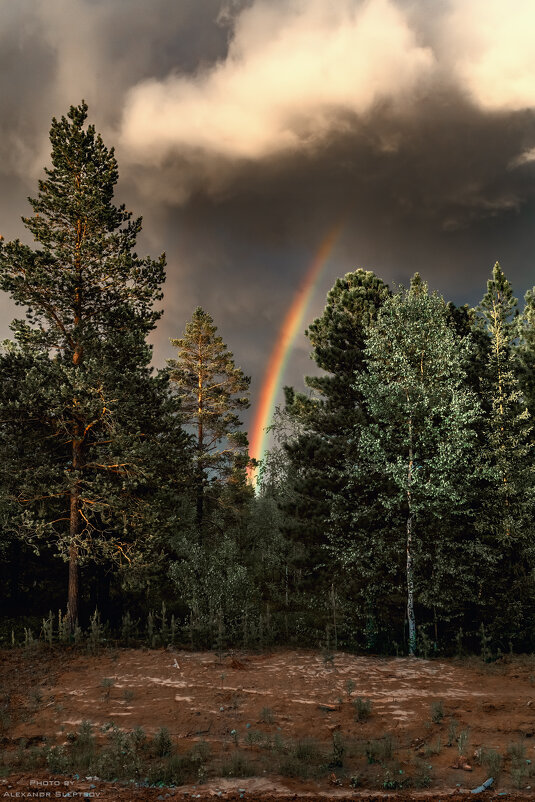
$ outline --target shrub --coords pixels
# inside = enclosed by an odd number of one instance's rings
[[[432,722],[436,724],[440,724],[444,717],[443,701],[441,699],[440,701],[432,702],[431,705],[431,718]]]
[[[372,704],[371,700],[358,697],[353,701],[353,705],[355,710],[355,719],[360,722],[364,722],[370,717],[372,708]]]
[[[245,777],[254,776],[255,771],[253,766],[246,756],[241,753],[242,752],[235,751],[227,761],[222,765],[222,772],[223,776],[238,777]]]
[[[273,712],[269,707],[265,707],[261,709],[260,717],[260,721],[266,724],[274,724],[274,719]]]
[[[486,768],[488,772],[493,778],[497,778],[501,772],[503,760],[498,750],[482,748],[480,756],[480,763]]]
[[[159,757],[164,757],[172,755],[172,742],[170,734],[167,728],[161,727],[156,733],[153,739],[153,746],[155,754]]]
[[[457,734],[457,730],[458,722],[453,718],[451,718],[449,723],[448,732],[448,738],[447,745],[452,746],[456,740]]]
[[[457,737],[458,749],[459,755],[466,755],[466,751],[469,739],[469,731],[468,727],[460,732],[458,738]]]
[[[393,742],[391,734],[384,737],[385,738],[372,740],[366,744],[365,752],[369,764],[381,763],[392,758],[393,752]]]

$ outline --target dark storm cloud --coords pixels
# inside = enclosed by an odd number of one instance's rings
[[[48,153],[48,122],[85,96],[90,105],[90,115],[108,144],[116,144],[120,170],[119,198],[145,219],[140,251],[168,253],[165,314],[153,339],[157,364],[172,353],[167,339],[179,335],[196,304],[209,310],[246,373],[252,374],[256,394],[271,345],[289,304],[323,237],[335,223],[343,221],[342,234],[314,297],[307,319],[321,312],[326,291],[338,275],[359,266],[374,270],[387,281],[406,281],[416,269],[436,288],[457,302],[478,302],[494,260],[499,259],[519,295],[535,282],[532,266],[535,195],[535,64],[531,42],[535,11],[526,0],[518,0],[514,16],[504,0],[452,0],[432,3],[385,0],[252,0],[248,2],[145,0],[24,0],[2,6],[0,89],[5,99],[0,120],[1,232],[8,238],[22,234],[17,217],[28,212],[24,196],[33,192]],[[305,337],[300,337],[284,381],[298,383],[310,368]]]

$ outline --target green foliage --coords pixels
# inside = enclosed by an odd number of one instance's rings
[[[391,759],[393,754],[393,739],[391,735],[387,734],[382,738],[368,741],[365,748],[366,757],[369,764],[382,763]]]
[[[372,709],[372,704],[371,700],[358,697],[353,701],[353,705],[355,710],[355,719],[360,722],[364,722],[370,717]]]
[[[190,611],[189,630],[192,644],[198,647],[215,645],[219,637],[221,648],[225,639],[236,642],[239,635],[243,633],[243,627],[248,610],[253,616],[257,594],[250,575],[239,552],[238,545],[235,540],[226,535],[209,545],[193,542],[185,546],[182,560],[173,564],[170,569],[170,575]],[[219,633],[221,622],[223,627],[223,633]]]
[[[273,724],[275,720],[272,709],[267,707],[263,707],[260,714],[260,721],[266,724]]]
[[[449,722],[448,729],[448,735],[447,746],[451,746],[455,743],[457,736],[457,732],[458,722],[452,717]]]
[[[346,750],[343,738],[341,734],[338,730],[333,731],[332,744],[332,754],[329,766],[334,768],[343,766],[344,755]]]
[[[234,751],[228,760],[223,763],[221,772],[223,776],[238,777],[247,777],[254,776],[256,772],[254,766],[246,755],[238,751]]]
[[[513,763],[517,763],[525,761],[526,755],[526,747],[523,741],[509,743],[507,753]]]
[[[503,765],[503,758],[497,750],[490,748],[482,748],[480,754],[480,762],[486,769],[490,776],[497,778],[501,773]]]
[[[374,325],[369,328],[365,351],[367,371],[357,375],[356,386],[361,396],[370,423],[357,429],[349,453],[359,454],[349,460],[345,492],[335,499],[331,529],[331,554],[347,569],[357,574],[362,585],[357,590],[361,608],[384,608],[383,615],[387,614],[392,600],[400,598],[405,586],[409,617],[409,652],[416,652],[416,630],[414,606],[418,603],[450,617],[460,597],[471,590],[475,580],[469,568],[475,554],[484,552],[477,542],[467,540],[460,534],[459,523],[469,523],[467,494],[475,475],[476,424],[481,414],[475,394],[466,388],[463,355],[470,347],[451,331],[442,297],[428,294],[426,285],[417,279],[408,290],[401,290],[383,303]],[[361,502],[357,505],[347,502],[357,494]]]
[[[114,680],[110,678],[103,678],[100,683],[100,685],[103,690],[103,697],[105,701],[110,701],[111,690],[114,685]]]
[[[460,732],[457,738],[457,742],[459,755],[466,755],[466,752],[469,740],[470,732],[469,727]]]
[[[228,350],[217,330],[211,317],[199,307],[195,311],[181,338],[171,340],[172,345],[178,349],[177,359],[168,360],[169,379],[180,401],[182,419],[193,431],[195,439],[195,465],[194,469],[197,513],[197,525],[206,525],[206,502],[220,497],[228,503],[233,495],[246,495],[245,470],[249,462],[247,435],[241,431],[241,421],[237,412],[249,407],[248,390],[250,380],[234,363],[232,354]],[[221,493],[225,484],[227,492]]]
[[[155,752],[158,757],[170,756],[173,750],[173,746],[170,734],[167,728],[164,727],[159,729],[155,734],[153,741],[153,747]]]
[[[38,246],[36,251],[18,241],[0,243],[0,288],[26,310],[26,320],[14,320],[15,343],[4,343],[0,358],[1,457],[0,464],[1,510],[9,511],[12,529],[35,548],[51,543],[60,558],[71,563],[68,618],[72,633],[78,613],[78,566],[89,561],[110,560],[134,573],[145,564],[148,551],[154,554],[155,522],[169,517],[156,502],[167,494],[169,471],[185,462],[186,437],[175,422],[176,403],[169,398],[166,380],[150,376],[151,349],[144,340],[162,314],[153,307],[162,298],[165,259],[139,258],[134,249],[142,222],[112,200],[119,172],[113,150],[108,150],[92,124],[86,127],[87,105],[83,102],[59,120],[54,119],[50,130],[52,168],[47,167],[36,198],[30,199],[34,214],[23,221]]]
[[[331,508],[331,496],[342,491],[342,471],[352,430],[363,414],[359,391],[354,386],[355,372],[365,371],[364,346],[367,328],[389,293],[388,287],[371,272],[358,269],[338,279],[329,293],[324,313],[308,327],[307,334],[313,348],[311,357],[322,370],[321,375],[305,377],[306,384],[314,393],[310,396],[285,388],[287,421],[293,421],[292,434],[286,438],[285,448],[287,456],[285,487],[279,498],[285,517],[282,527],[289,541],[295,545],[289,572],[290,591],[296,600],[300,591],[315,599],[310,607],[315,612],[305,624],[310,627],[319,623],[319,631],[332,616],[326,601],[331,583],[329,571],[326,567],[324,549]],[[318,613],[321,609],[323,620],[318,623]]]
[[[443,702],[441,699],[440,701],[432,702],[431,705],[431,721],[436,724],[440,724],[444,717],[444,713]]]

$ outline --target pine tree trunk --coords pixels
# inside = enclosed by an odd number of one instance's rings
[[[204,477],[201,463],[204,446],[203,417],[204,400],[203,391],[203,360],[201,351],[201,347],[199,344],[198,386],[197,393],[198,415],[197,450],[198,450],[199,468],[196,480],[196,519],[200,535],[202,535],[202,524],[204,512]]]
[[[77,480],[71,489],[70,496],[70,536],[69,559],[68,610],[68,614],[71,632],[73,633],[78,620],[79,604],[79,579],[78,556],[78,548],[77,544],[80,532],[80,490],[78,481]],[[82,454],[81,444],[77,439],[73,439],[73,458],[72,462],[74,471],[80,470],[82,463]]]
[[[68,602],[67,609],[70,629],[73,633],[78,619],[79,578],[78,575],[78,550],[76,546],[71,545],[69,551],[69,573],[68,596]]]
[[[70,492],[70,536],[69,559],[68,614],[71,633],[74,633],[75,627],[78,621],[79,591],[78,542],[80,531],[80,486],[77,478]],[[74,296],[74,329],[76,337],[72,361],[74,366],[80,366],[83,358],[83,348],[78,338],[81,330],[82,322],[82,272],[81,251],[82,243],[85,237],[85,226],[80,218],[77,221],[75,261],[76,284]],[[80,439],[80,427],[77,421],[74,426],[72,445],[72,469],[76,472],[82,468],[82,443]],[[76,187],[80,187],[80,176],[76,175]]]

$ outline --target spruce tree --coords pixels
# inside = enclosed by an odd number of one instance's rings
[[[79,564],[104,553],[128,564],[135,562],[136,536],[148,510],[142,491],[154,477],[154,461],[162,445],[161,423],[174,421],[173,402],[166,397],[165,383],[152,379],[148,365],[152,353],[144,340],[161,314],[153,305],[162,298],[165,259],[139,258],[134,249],[141,222],[122,206],[115,206],[112,199],[119,172],[113,149],[107,149],[93,125],[86,126],[87,106],[84,101],[59,120],[53,119],[50,132],[52,166],[46,169],[36,198],[29,199],[34,215],[22,219],[38,246],[34,249],[17,241],[2,244],[0,251],[0,287],[26,310],[26,319],[12,322],[16,345],[8,347],[1,364],[3,377],[16,368],[20,381],[12,393],[7,385],[2,388],[3,420],[11,441],[12,467],[26,486],[11,494],[24,508],[20,527],[31,539],[40,536],[55,540],[59,554],[69,562],[68,608],[72,627],[78,617]],[[31,454],[21,452],[24,417],[28,416],[34,429],[35,443]],[[184,447],[184,435],[175,432],[178,451]]]
[[[501,539],[524,535],[530,530],[533,510],[533,478],[532,474],[530,436],[532,426],[525,399],[521,391],[519,379],[519,365],[516,344],[518,334],[517,303],[510,284],[497,262],[493,269],[493,274],[487,285],[487,291],[477,309],[479,327],[488,335],[489,345],[487,361],[481,383],[481,390],[487,414],[484,449],[487,462],[493,469],[493,479],[487,505],[486,525]]]
[[[306,333],[313,347],[311,357],[322,370],[322,375],[305,377],[306,384],[314,392],[311,396],[286,390],[286,410],[299,423],[300,433],[289,440],[287,446],[292,474],[294,494],[286,509],[295,540],[306,540],[311,549],[324,544],[326,525],[330,512],[329,497],[340,487],[336,469],[342,466],[347,446],[347,436],[363,415],[359,393],[354,384],[355,374],[365,369],[364,356],[364,341],[365,333],[389,293],[388,287],[370,271],[357,270],[337,279],[329,293],[323,314],[311,323]]]
[[[535,501],[535,488],[533,462],[533,428],[529,410],[531,382],[526,358],[531,335],[528,324],[531,303],[529,294],[523,319],[518,316],[517,303],[511,285],[496,262],[486,293],[477,309],[477,324],[488,340],[487,358],[481,375],[480,389],[483,405],[486,412],[481,438],[481,452],[487,467],[486,480],[480,490],[478,523],[481,536],[485,538],[494,555],[494,568],[481,577],[482,611],[489,635],[505,649],[512,640],[530,647],[533,641],[531,622],[535,613],[535,585],[533,581],[534,552],[531,532]]]
[[[197,525],[201,531],[205,517],[205,504],[207,496],[212,500],[225,498],[230,505],[251,494],[246,485],[246,468],[249,462],[247,436],[241,429],[242,424],[238,412],[249,407],[248,391],[250,380],[234,362],[233,355],[228,349],[209,314],[199,307],[195,311],[181,338],[171,340],[172,345],[178,349],[177,359],[168,360],[169,377],[180,403],[183,422],[193,430],[195,441],[195,485]]]
[[[368,329],[365,352],[367,370],[356,376],[355,387],[361,398],[369,423],[356,427],[348,474],[350,493],[359,493],[361,503],[349,509],[342,498],[335,501],[331,525],[332,552],[342,563],[361,577],[361,598],[371,604],[398,599],[404,583],[405,591],[409,654],[416,654],[416,606],[451,605],[452,587],[466,589],[462,559],[463,539],[455,520],[467,514],[467,492],[475,472],[475,424],[479,414],[477,398],[466,388],[461,343],[449,324],[445,304],[439,296],[430,295],[417,274],[409,291],[401,290],[383,303],[375,324]]]
[[[518,321],[519,325],[518,329],[519,339],[518,349],[519,367],[519,380],[524,399],[532,420],[535,416],[535,287],[526,293],[524,309]]]

